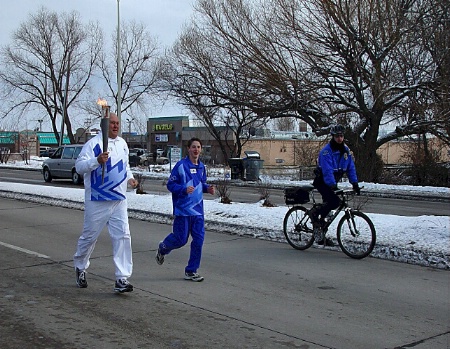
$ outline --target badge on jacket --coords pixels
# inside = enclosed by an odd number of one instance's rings
[[[190,171],[190,172],[194,174],[198,172],[197,171],[195,168],[191,168]]]

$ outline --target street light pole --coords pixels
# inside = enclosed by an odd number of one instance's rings
[[[131,132],[131,127],[133,119],[134,118],[128,119],[127,117],[126,121],[128,122],[128,132],[127,141],[129,148],[130,146],[129,142],[130,144]]]
[[[63,97],[63,108],[62,115],[61,128],[61,132],[59,142],[59,146],[62,146],[64,143],[64,131],[65,119],[67,116],[68,93],[69,84],[70,68],[70,63],[71,53],[70,50],[68,54],[67,67],[67,74],[66,78],[65,91]]]
[[[121,113],[121,78],[121,58],[120,31],[120,5],[119,7],[120,0],[117,0],[117,87],[117,115],[119,123],[119,136],[123,135],[122,134]]]
[[[128,125],[128,133],[131,134],[131,126],[133,119],[127,119]]]

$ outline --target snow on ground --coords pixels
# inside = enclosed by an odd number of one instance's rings
[[[409,217],[384,214],[367,214],[374,223],[377,233],[377,244],[371,255],[373,257],[445,269],[450,269],[450,216],[427,216]],[[264,207],[261,202],[252,204],[234,203],[228,205],[219,203],[219,199],[205,201],[205,219],[207,228],[237,235],[243,235],[285,243],[282,225],[288,207]],[[24,184],[13,184],[0,182],[0,196],[83,209],[84,191],[76,188],[63,188]],[[139,195],[132,191],[127,193],[130,217],[171,224],[172,204],[170,194],[155,195],[149,194]],[[381,192],[434,196],[438,199],[448,198],[450,193],[449,188],[402,186],[362,183],[366,190],[374,193]],[[169,165],[139,171],[145,176],[157,178],[167,178],[169,171]],[[288,179],[270,179],[271,184],[288,186],[310,183],[292,181]],[[40,168],[39,158],[25,165],[21,161],[7,166],[27,167],[31,169]],[[210,169],[209,179],[223,178],[223,169]],[[329,228],[328,236],[334,238],[337,220]],[[338,249],[338,247],[325,247],[329,249]],[[270,180],[263,177],[263,182]]]

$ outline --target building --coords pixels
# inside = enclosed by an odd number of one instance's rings
[[[55,148],[59,146],[58,141],[53,132],[45,132],[30,130],[26,130],[22,131],[13,131],[9,132],[5,131],[0,131],[0,147],[3,149],[8,149],[11,154],[23,154],[28,160],[30,156],[40,156],[40,147],[46,147]],[[70,144],[68,137],[64,135],[63,140],[63,144]]]
[[[189,116],[174,116],[172,117],[165,117],[149,118],[147,122],[147,132],[148,136],[147,145],[147,150],[152,153],[160,149],[166,154],[168,149],[171,147],[175,147],[182,148],[182,135],[184,127],[189,127]]]
[[[203,146],[202,160],[206,163],[213,163],[220,164],[225,162],[224,158],[218,143],[208,131],[206,127],[190,127],[189,117],[185,116],[175,116],[173,117],[165,117],[149,118],[147,122],[148,130],[147,150],[152,153],[156,152],[164,156],[168,156],[169,148],[180,148],[182,156],[186,156],[186,149],[188,140],[194,137],[201,139]],[[235,143],[233,135],[226,135],[226,132],[222,132],[225,141]]]
[[[264,166],[312,166],[316,164],[316,159],[321,148],[329,141],[329,137],[318,138],[313,136],[305,137],[300,136],[295,138],[252,138],[244,144],[243,151],[258,151],[264,161]],[[409,155],[414,149],[415,143],[410,140],[393,140],[381,146],[377,151],[381,157],[385,165],[411,164]],[[450,148],[437,138],[431,138],[428,140],[430,149],[438,153],[443,162],[450,162]]]
[[[276,132],[264,129],[254,130],[253,134],[243,146],[241,157],[245,155],[245,151],[256,151],[264,161],[264,166],[280,167],[285,166],[315,166],[317,155],[320,150],[329,140],[329,136],[316,137],[314,133],[308,131],[306,126],[299,129],[299,132]],[[224,164],[225,160],[217,142],[205,127],[191,127],[187,116],[176,116],[172,117],[164,117],[150,118],[147,123],[148,129],[147,149],[151,152],[157,151],[167,157],[168,149],[175,147],[181,148],[183,157],[186,153],[186,145],[188,140],[193,137],[199,137],[202,141],[204,150],[203,154],[205,162],[211,162],[217,164]],[[411,149],[411,140],[395,140],[384,145],[377,150],[386,165],[401,164],[405,159],[406,152]],[[435,149],[439,149],[443,161],[450,161],[450,156],[448,147],[437,139],[429,139]],[[235,142],[234,135],[228,135],[226,142]],[[226,131],[221,133],[225,135]]]

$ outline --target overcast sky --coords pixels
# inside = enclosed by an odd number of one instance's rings
[[[109,39],[115,33],[117,22],[117,0],[14,0],[10,1],[0,0],[2,7],[0,13],[1,28],[0,33],[0,46],[10,45],[13,32],[18,29],[21,23],[27,21],[29,15],[36,12],[42,6],[59,13],[76,11],[80,13],[81,21],[86,24],[90,21],[98,21],[105,34],[105,39]],[[193,5],[196,0],[119,0],[121,22],[133,20],[144,23],[151,34],[156,37],[162,45],[169,46],[173,44],[181,31],[184,24],[189,20],[193,13]],[[161,115],[186,115],[185,110],[179,105],[170,102],[162,109],[151,110],[151,114],[156,116]],[[49,125],[42,127],[47,129]]]
[[[76,11],[80,13],[83,22],[94,21],[99,22],[107,37],[114,32],[117,22],[117,0],[16,0],[10,1],[2,0],[2,8],[0,12],[1,29],[0,34],[0,46],[10,43],[12,34],[22,22],[26,21],[29,15],[35,12],[42,6],[57,12],[67,12]],[[188,21],[193,12],[194,0],[120,0],[120,17],[122,21],[134,20],[145,23],[152,34],[157,36],[164,45],[171,45],[178,35],[184,23]]]

